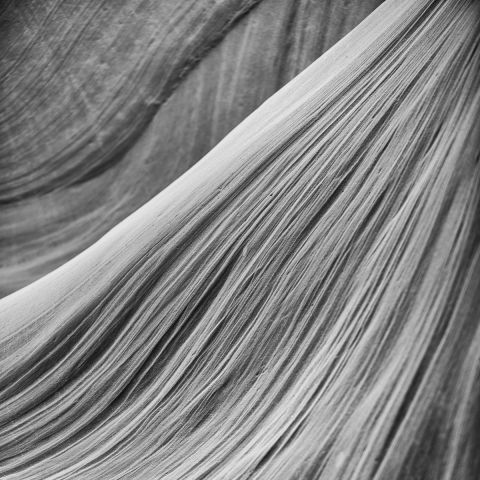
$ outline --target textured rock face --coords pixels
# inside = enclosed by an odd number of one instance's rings
[[[0,66],[2,84],[0,103],[0,297],[22,287],[57,267],[93,243],[117,223],[164,188],[203,156],[234,127],[265,100],[349,31],[379,4],[378,0],[363,1],[313,0],[149,1],[129,1],[113,2],[66,2],[42,1],[5,3],[0,14],[2,56]]]
[[[5,480],[240,480],[478,480],[480,476],[479,446],[480,392],[480,159],[480,3],[467,0],[389,0],[325,54],[258,108],[182,176],[73,259],[32,284],[0,300],[0,479]],[[221,99],[227,96],[208,89],[210,74],[220,70],[218,92],[241,75],[223,66],[222,54],[211,52],[211,68],[196,70],[159,109],[167,119],[155,117],[123,158],[92,178],[33,198],[65,198],[88,187],[105,195],[103,202],[64,204],[65,215],[79,204],[83,215],[111,220],[113,208],[138,200],[137,185],[149,185],[152,164],[164,147],[156,135],[189,115],[187,90],[198,88],[201,107],[207,105],[202,93]],[[225,123],[216,104],[206,113],[213,142]],[[197,139],[203,140],[201,118],[192,117]],[[239,52],[234,58],[245,71],[254,70]],[[235,40],[225,51],[246,48]],[[251,40],[246,22],[241,38]]]

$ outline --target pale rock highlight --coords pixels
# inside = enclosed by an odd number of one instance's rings
[[[44,277],[0,301],[3,332],[0,348],[0,477],[7,479],[365,479],[475,479],[479,477],[480,375],[480,201],[479,128],[480,4],[470,0],[388,0],[347,36],[261,106],[191,169],[82,253]]]

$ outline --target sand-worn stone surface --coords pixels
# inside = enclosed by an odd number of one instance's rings
[[[3,480],[479,480],[479,429],[480,422],[480,3],[467,0],[389,0],[310,66],[262,104],[190,169],[70,261],[24,288],[0,299],[0,478]],[[116,166],[67,190],[103,184],[106,197],[117,195],[129,204],[137,148],[141,159],[149,149],[161,151],[155,132],[165,120],[155,117],[133,147]],[[188,104],[188,78],[163,105],[171,101]],[[202,69],[191,73],[200,97],[209,84]],[[209,122],[222,123],[220,109],[207,114]],[[101,203],[105,222],[115,203]]]
[[[2,88],[0,94],[0,297],[10,293],[54,269],[93,243],[113,226],[164,188],[203,156],[234,127],[264,101],[355,26],[379,4],[380,0],[304,0],[142,1],[131,0],[114,2],[10,2],[0,12]]]

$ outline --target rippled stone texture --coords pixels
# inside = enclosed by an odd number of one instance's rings
[[[10,293],[54,269],[93,243],[114,225],[144,203],[190,167],[261,103],[361,21],[380,1],[297,0],[179,1],[132,1],[117,2],[11,2],[1,11],[0,25],[3,54],[0,65],[2,84],[0,106],[0,296]]]
[[[467,0],[389,0],[339,43],[268,100],[181,177],[72,260],[36,282],[0,300],[0,477],[4,480],[239,480],[477,480],[480,476],[479,448],[480,392],[480,240],[478,220],[480,216],[480,78],[480,4]]]

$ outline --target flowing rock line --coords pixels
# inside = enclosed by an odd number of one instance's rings
[[[80,255],[38,281],[0,301],[3,335],[0,347],[0,477],[7,479],[127,478],[198,479],[475,479],[479,477],[480,311],[480,196],[479,127],[480,5],[474,1],[388,0],[355,30],[246,119],[194,167]]]
[[[0,114],[0,197],[3,203],[0,209],[0,297],[17,290],[57,267],[92,244],[117,223],[154,196],[201,158],[233,128],[279,88],[301,71],[356,25],[379,4],[379,0],[264,0],[234,25],[233,20],[255,2],[208,2],[201,0],[172,28],[173,14],[184,2],[124,2],[104,3],[38,2],[34,4],[12,3],[0,20],[4,53],[0,69],[3,87]],[[207,47],[232,24],[223,41],[207,53]],[[199,14],[207,26],[196,25]]]

